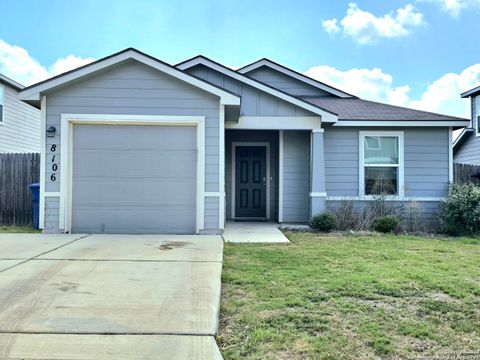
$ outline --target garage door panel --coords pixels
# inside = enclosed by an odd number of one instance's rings
[[[73,135],[73,149],[95,149],[136,150],[140,149],[161,150],[195,150],[196,146],[196,131],[195,127],[189,126],[162,126],[162,133],[158,132],[160,125],[142,126],[114,125],[80,125],[75,127],[75,131]],[[96,130],[93,132],[88,128],[95,126]]]
[[[121,177],[135,176],[144,177],[156,177],[175,178],[188,176],[192,176],[191,169],[196,167],[196,162],[195,151],[150,151],[146,150],[138,151],[91,150],[87,151],[75,151],[78,156],[74,167],[75,171],[73,176],[88,177],[108,176]],[[117,167],[123,167],[123,171],[120,175]],[[174,158],[176,161],[169,161]]]
[[[72,232],[137,233],[165,233],[190,234],[196,232],[196,127],[164,126],[149,126],[75,125],[73,132],[73,183],[72,206]]]

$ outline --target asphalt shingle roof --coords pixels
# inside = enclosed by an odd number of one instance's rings
[[[468,121],[468,119],[417,110],[396,106],[355,98],[350,99],[330,97],[318,97],[314,98],[308,97],[304,97],[303,99],[313,104],[338,115],[338,120],[352,120],[395,121]]]

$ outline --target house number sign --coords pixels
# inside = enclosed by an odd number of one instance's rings
[[[56,162],[56,154],[57,146],[56,144],[52,144],[50,147],[50,151],[52,155],[51,163],[51,167],[52,173],[50,177],[50,180],[53,182],[57,181],[56,180],[56,172],[58,169],[58,165]]]

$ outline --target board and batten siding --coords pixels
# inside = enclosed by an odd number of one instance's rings
[[[470,98],[471,103],[471,107],[472,123],[473,133],[464,135],[469,137],[468,138],[459,148],[454,150],[454,162],[456,163],[476,165],[480,165],[480,136],[477,136],[478,122],[477,116],[480,116],[480,111],[476,111],[480,108],[480,95],[478,96]]]
[[[61,114],[94,114],[192,116],[205,116],[205,192],[219,192],[219,99],[214,96],[195,87],[135,61],[131,60],[99,73],[94,76],[77,82],[69,86],[47,94],[46,126],[56,126],[57,134],[55,138],[46,137],[46,175],[45,192],[60,192],[60,158],[63,152],[60,145],[61,127]],[[59,197],[45,197],[45,230],[58,231],[59,224],[58,209]],[[206,197],[205,202],[205,229],[218,229],[218,207],[219,203],[217,197]],[[56,162],[59,167],[56,173],[57,181],[53,182],[49,179],[53,171],[50,165],[52,154],[49,150],[52,144],[56,144]]]
[[[307,222],[310,217],[310,200],[309,196],[310,190],[310,141],[311,133],[307,131],[284,131],[283,140],[283,219],[284,222]]]
[[[404,131],[404,189],[406,197],[444,197],[448,195],[449,177],[449,132],[447,128],[363,128],[362,131],[376,130],[387,131]],[[359,197],[359,128],[341,128],[331,127],[325,129],[325,168],[326,190],[329,197]]]
[[[247,76],[294,96],[332,96],[331,94],[301,81],[270,68],[266,66],[262,66],[247,73],[246,74]]]
[[[0,122],[0,153],[40,153],[40,111],[37,109],[23,102],[19,99],[17,90],[1,82],[0,85],[3,89],[3,122]]]
[[[240,112],[240,116],[308,116],[316,116],[305,110],[273,96],[225,75],[215,70],[209,68],[200,64],[186,70],[188,73],[205,80],[226,90],[238,95],[242,97]]]

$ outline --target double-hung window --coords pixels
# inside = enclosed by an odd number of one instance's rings
[[[3,124],[4,118],[4,93],[3,88],[0,83],[0,125]]]
[[[385,131],[361,131],[359,141],[359,152],[360,158],[359,179],[360,195],[364,197],[383,195],[388,196],[403,197],[403,132]]]

